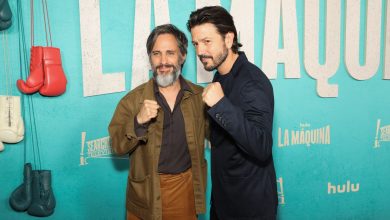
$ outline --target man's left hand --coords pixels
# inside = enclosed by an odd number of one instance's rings
[[[222,89],[221,84],[218,82],[214,82],[216,83],[211,83],[205,87],[203,92],[202,94],[203,100],[209,107],[213,107],[216,103],[224,97],[224,93]]]

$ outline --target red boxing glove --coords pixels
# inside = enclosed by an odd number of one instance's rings
[[[43,79],[44,75],[43,70],[43,65],[42,61],[43,55],[43,49],[41,46],[31,47],[30,66],[30,73],[25,83],[22,79],[17,80],[17,86],[20,91],[26,94],[29,94],[37,92],[42,86],[43,84]]]
[[[53,47],[43,47],[43,61],[44,81],[43,86],[39,90],[40,94],[46,96],[58,96],[62,94],[66,91],[66,86],[67,82],[65,74],[63,70],[61,60],[60,49]]]

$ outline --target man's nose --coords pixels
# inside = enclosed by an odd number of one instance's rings
[[[205,46],[201,44],[198,44],[196,48],[196,53],[197,55],[201,55],[205,53]]]
[[[161,61],[160,59],[161,64],[167,64],[167,60],[168,60],[166,55],[164,54],[161,55]]]

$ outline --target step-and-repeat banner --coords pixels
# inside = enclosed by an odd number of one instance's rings
[[[21,1],[27,51],[20,50],[20,33],[17,20],[18,14],[16,1],[9,0],[14,22],[9,29],[1,32],[0,77],[0,95],[21,95],[25,132],[23,140],[16,144],[4,144],[4,151],[0,152],[0,219],[30,219],[28,213],[12,211],[8,203],[9,194],[23,181],[23,164],[30,161],[35,169],[48,169],[52,171],[52,185],[57,203],[54,214],[47,219],[125,219],[125,192],[128,168],[128,158],[113,155],[107,128],[118,101],[129,91],[150,78],[149,64],[145,45],[146,39],[152,28],[162,23],[173,23],[191,37],[185,26],[190,12],[205,5],[222,5],[233,15],[243,48],[250,60],[262,69],[271,80],[275,95],[274,141],[273,152],[276,166],[279,202],[278,219],[390,219],[390,110],[390,2],[386,0],[156,0],[78,0],[61,1],[47,0],[52,45],[61,49],[62,66],[68,81],[66,93],[56,97],[46,97],[37,93],[30,96],[34,107],[29,106],[28,98],[17,90],[15,82],[20,78],[20,56],[30,56],[31,11],[29,1]],[[189,44],[189,51],[183,72],[184,77],[201,85],[209,83],[213,73],[205,72],[196,58],[193,46]],[[45,18],[40,1],[34,1],[34,46],[46,46]],[[209,176],[207,199],[210,199],[211,180]],[[198,219],[209,219],[207,212]],[[7,117],[7,113],[0,115],[0,121]],[[206,159],[210,158],[210,151],[206,150]],[[31,111],[35,117],[31,120]]]

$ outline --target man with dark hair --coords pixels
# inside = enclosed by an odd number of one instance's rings
[[[184,79],[181,75],[182,66],[186,58],[188,41],[185,35],[173,25],[167,24],[156,27],[151,33],[148,38],[146,47],[153,73],[153,78],[131,91],[119,102],[109,126],[109,130],[113,151],[119,155],[130,154],[130,167],[128,179],[126,204],[127,210],[127,219],[178,219],[191,220],[196,219],[196,215],[205,212],[206,171],[207,165],[204,155],[205,128],[207,124],[205,105],[202,101],[202,88]]]
[[[210,218],[223,220],[276,219],[277,207],[277,194],[276,177],[272,153],[272,133],[274,104],[273,89],[268,77],[257,67],[248,61],[244,53],[237,51],[241,45],[237,39],[237,33],[232,16],[223,8],[218,6],[200,8],[191,13],[187,26],[192,36],[192,42],[196,50],[196,53],[207,71],[216,70],[213,81],[203,91],[203,101],[209,106],[208,115],[210,119],[211,163],[212,189]]]

